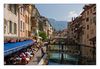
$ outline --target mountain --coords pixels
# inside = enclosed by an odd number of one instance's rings
[[[66,28],[67,28],[67,21],[57,21],[54,19],[50,18],[48,19],[51,24],[55,29],[56,31],[60,31]]]

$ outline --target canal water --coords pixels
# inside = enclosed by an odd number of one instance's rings
[[[70,55],[66,53],[58,52],[54,51],[56,52],[52,51],[49,51],[49,63],[47,64],[52,65],[77,65],[78,63],[78,58],[79,60],[78,56],[76,56]],[[62,49],[58,46],[53,46],[53,49]],[[63,55],[63,61],[62,58],[62,53]],[[61,63],[62,60],[63,63]],[[65,48],[64,47],[64,49],[65,49]]]

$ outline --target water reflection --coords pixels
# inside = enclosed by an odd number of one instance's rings
[[[70,64],[73,65],[74,63],[74,65],[78,63],[78,56],[69,55],[69,54],[59,51],[60,52],[55,51],[54,53],[54,51],[50,51],[49,54],[49,65],[63,65],[61,64],[65,65],[68,64],[66,65]],[[58,46],[53,46],[52,50],[53,49],[62,49]],[[62,54],[63,56],[63,62],[62,59]],[[62,60],[63,63],[61,63]],[[67,48],[66,47],[66,49],[67,49]]]

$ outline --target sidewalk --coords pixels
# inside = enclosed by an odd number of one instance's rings
[[[41,49],[39,49],[36,53],[32,59],[27,65],[37,65],[39,62],[42,55],[41,54]]]

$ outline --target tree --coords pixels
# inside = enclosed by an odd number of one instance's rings
[[[46,40],[47,38],[47,36],[45,32],[41,31],[39,31],[39,36],[42,37],[43,40]]]

